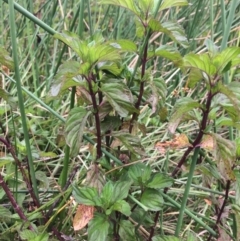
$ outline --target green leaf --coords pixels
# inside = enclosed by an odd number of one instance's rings
[[[10,157],[1,157],[0,160],[0,167],[4,166],[10,163],[13,163],[14,161],[14,159]]]
[[[230,117],[235,117],[238,119],[233,118],[233,121],[235,121],[239,120],[240,112],[240,83],[236,82],[232,82],[226,86],[227,85],[224,85],[220,82],[218,82],[216,87],[216,91],[220,93],[225,95],[233,106],[234,109],[237,115],[230,115]],[[223,102],[219,102],[223,105],[224,105],[224,100]]]
[[[140,138],[137,136],[132,135],[132,134],[121,131],[114,131],[110,133],[114,138],[118,139],[126,148],[128,150],[134,154],[142,155],[144,154],[143,149],[141,145]]]
[[[114,202],[113,201],[113,196],[114,186],[112,182],[110,181],[108,181],[104,186],[102,190],[102,192],[100,197],[102,204],[102,205],[105,209],[110,207]]]
[[[170,31],[163,27],[161,23],[157,20],[153,18],[149,18],[151,19],[148,21],[148,27],[154,32],[161,32],[170,34]]]
[[[218,71],[218,72],[223,73],[229,70],[230,68],[235,66],[239,64],[240,62],[239,56],[240,54],[240,48],[238,47],[229,47],[225,49],[220,53],[213,58],[213,62],[216,67]]]
[[[131,166],[128,171],[128,176],[136,183],[140,185],[147,183],[147,182],[150,178],[151,174],[151,169],[149,165],[145,165],[144,163],[138,163],[136,164]]]
[[[174,236],[163,236],[157,235],[159,236],[154,236],[152,240],[153,241],[183,241],[183,240]]]
[[[161,46],[155,50],[155,54],[153,55],[165,58],[170,60],[177,66],[181,66],[183,63],[181,54],[178,51],[178,50],[170,46],[166,45],[163,45]]]
[[[82,187],[78,188],[78,187],[73,185],[73,196],[76,201],[80,204],[83,204],[91,206],[101,206],[101,204],[98,193],[97,189],[92,187]]]
[[[29,230],[24,230],[20,232],[20,235],[21,239],[26,240],[31,240],[37,237],[37,233],[33,231]]]
[[[189,73],[188,76],[187,85],[188,87],[193,89],[199,81],[203,79],[202,71],[198,69],[194,68],[191,68]]]
[[[177,102],[175,105],[171,115],[169,123],[168,128],[171,133],[174,133],[180,122],[183,118],[186,113],[195,108],[199,108],[202,106],[196,101],[195,101],[189,97],[184,97],[177,101]]]
[[[135,233],[135,228],[134,226],[130,221],[126,220],[121,220],[120,223],[119,234],[121,238],[121,240],[128,241],[136,241],[138,240]]]
[[[106,74],[111,74],[115,76],[119,76],[121,74],[122,70],[118,65],[119,64],[106,62],[102,62],[98,64],[98,69],[103,71]]]
[[[137,8],[136,7],[136,2],[133,0],[103,0],[99,3],[104,4],[109,4],[113,5],[120,6],[127,9],[131,11],[136,15],[139,16],[139,12]]]
[[[107,238],[109,231],[109,226],[110,226],[107,216],[97,213],[95,213],[94,218],[89,222],[88,227],[88,241],[100,241],[107,240]]]
[[[39,235],[36,237],[32,239],[27,240],[29,241],[49,241],[49,234],[45,233],[40,235]]]
[[[210,55],[206,53],[204,54],[195,54],[191,53],[183,57],[184,66],[188,68],[195,68],[200,70],[203,71],[202,76],[204,79],[209,80],[209,78],[217,73],[217,70],[215,66],[212,62],[209,56]],[[207,74],[208,76],[205,75]]]
[[[161,6],[160,5],[160,9],[161,11],[168,8],[180,6],[186,6],[188,5],[188,1],[186,0],[164,0]]]
[[[108,43],[104,43],[100,42],[100,43],[95,40],[89,43],[87,41],[83,41],[79,39],[78,35],[68,31],[63,31],[63,33],[59,34],[55,34],[54,37],[57,38],[66,44],[70,47],[78,54],[81,59],[83,63],[88,64],[86,69],[86,65],[83,69],[85,70],[84,72],[88,69],[93,67],[93,66],[99,62],[106,61],[113,61],[120,60],[121,58],[119,54],[119,50],[115,48]]]
[[[124,200],[118,200],[117,203],[116,201],[112,207],[112,211],[113,210],[117,211],[125,215],[126,216],[130,216],[131,214],[131,208],[129,204]]]
[[[214,156],[217,162],[217,165],[220,173],[225,180],[228,180],[235,181],[235,176],[233,170],[234,169],[232,169],[236,162],[236,146],[234,142],[226,139],[217,134],[212,134],[212,135],[216,142],[216,147],[214,151]]]
[[[151,210],[154,211],[158,211],[162,209],[163,201],[163,199],[159,191],[154,189],[146,188],[148,189],[145,189],[141,197],[140,202]]]
[[[167,31],[162,31],[165,33],[175,42],[179,43],[182,47],[187,48],[189,45],[188,41],[185,35],[184,29],[176,22],[170,21],[162,23],[163,28],[167,29]]]
[[[17,102],[16,98],[15,98],[8,93],[8,92],[1,88],[0,89],[0,97],[4,99],[13,109],[16,109],[17,107]]]
[[[39,170],[35,172],[35,176],[38,181],[40,181],[41,185],[39,185],[39,188],[41,188],[41,186],[44,187],[45,190],[48,190],[49,186],[49,181],[45,173],[46,172],[40,171]]]
[[[216,56],[216,55],[219,51],[219,47],[216,45],[215,44],[211,39],[206,39],[204,42],[205,46],[206,45],[208,52],[210,52],[211,56]]]
[[[13,70],[14,70],[14,63],[13,59],[9,56],[9,54],[3,46],[0,46],[0,64],[1,64],[7,67],[8,69]]]
[[[97,63],[99,62],[110,61],[117,61],[121,59],[119,52],[119,49],[116,48],[107,43],[104,43],[89,47],[89,52],[87,58],[87,62],[89,62],[92,66]]]
[[[152,80],[150,80],[147,87],[149,87],[151,91],[148,91],[150,92],[146,94],[147,101],[151,106],[152,108],[151,113],[151,117],[159,113],[160,109],[164,106],[167,93],[167,87],[163,79],[159,78],[155,78]],[[145,92],[147,92],[146,90]],[[146,89],[147,91],[147,88]]]
[[[72,32],[68,31],[63,31],[62,33],[58,33],[54,35],[54,38],[56,38],[60,40],[74,50],[82,59],[85,62],[84,60],[87,60],[83,57],[88,55],[88,50],[86,42],[80,40],[79,36],[76,34]]]
[[[65,90],[71,87],[75,86],[84,85],[85,83],[85,81],[79,74],[81,66],[79,62],[75,61],[65,61],[60,67],[57,74],[56,74],[54,78],[53,83],[50,90],[50,96],[55,97],[57,96]]]
[[[160,173],[156,173],[152,175],[151,179],[147,182],[146,187],[147,187],[155,189],[160,189],[172,186],[174,180],[170,177],[169,177],[164,174]]]
[[[137,46],[133,41],[126,39],[117,39],[119,40],[112,41],[110,42],[111,46],[116,47],[114,48],[118,48],[123,51],[132,52],[137,52]]]
[[[137,112],[136,108],[134,106],[133,97],[131,92],[127,87],[127,86],[122,83],[103,83],[101,87],[101,90],[110,104],[117,113],[122,117],[127,117],[130,113]]]
[[[10,216],[11,218],[12,213],[5,207],[1,205],[0,206],[0,220],[1,222],[5,222],[7,223],[11,221]]]
[[[127,197],[132,183],[131,181],[118,181],[114,183],[113,196],[113,201],[112,199],[113,203],[114,203]]]
[[[78,154],[81,145],[84,132],[84,130],[88,117],[91,113],[82,107],[74,107],[70,112],[66,121],[65,128],[65,135],[67,144],[71,147],[71,154],[74,156]]]
[[[111,130],[115,130],[119,128],[122,124],[122,122],[119,116],[108,116],[103,119],[105,120],[101,122],[101,130],[104,132]]]

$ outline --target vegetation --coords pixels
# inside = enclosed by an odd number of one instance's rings
[[[239,134],[240,122],[240,90],[239,75],[240,55],[238,26],[239,18],[239,1],[148,0],[28,1],[2,0],[0,4],[1,14],[1,40],[0,52],[1,74],[1,117],[0,126],[1,132],[0,186],[0,240],[87,240],[92,241],[115,240],[133,241],[228,240],[240,240],[240,176],[239,172],[240,142]]]

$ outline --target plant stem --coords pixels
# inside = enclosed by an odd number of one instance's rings
[[[102,145],[101,138],[101,131],[100,120],[99,115],[98,106],[95,93],[93,92],[93,88],[92,84],[93,78],[94,77],[90,76],[86,78],[89,86],[89,91],[92,101],[93,109],[95,120],[96,131],[97,141],[97,159],[101,158],[102,157],[102,153],[101,146]]]
[[[29,138],[27,123],[27,119],[26,119],[24,103],[21,86],[21,81],[19,68],[18,57],[17,44],[16,35],[15,20],[14,9],[14,5],[13,0],[9,0],[9,8],[10,26],[10,30],[12,46],[13,51],[14,67],[15,71],[16,81],[17,90],[19,107],[21,115],[22,125],[24,134],[24,138],[27,151],[28,163],[30,170],[31,180],[33,185],[33,189],[36,197],[38,200],[38,189],[36,180],[35,173],[32,156],[30,143]]]
[[[29,222],[27,218],[24,213],[18,205],[12,194],[3,178],[0,172],[0,186],[2,187],[6,194],[13,207],[16,212],[17,214],[18,212],[19,217],[26,222]],[[29,229],[33,231],[34,231],[34,227],[33,229],[32,225],[29,225]]]
[[[175,236],[179,237],[179,236],[181,229],[183,221],[183,217],[185,210],[187,202],[190,189],[195,168],[197,161],[200,148],[201,147],[197,147],[194,152],[194,155],[193,155],[190,168],[186,185],[185,190],[182,201],[182,203],[180,211],[177,222],[176,230],[175,231]]]

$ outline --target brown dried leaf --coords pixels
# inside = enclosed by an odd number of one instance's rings
[[[73,220],[73,227],[75,231],[76,231],[80,230],[86,226],[93,217],[94,215],[94,210],[95,210],[94,206],[89,206],[81,204],[80,204],[77,209],[76,213]]]
[[[93,164],[89,169],[88,174],[87,172],[86,182],[86,186],[93,187],[97,189],[99,194],[100,193],[101,193],[103,186],[105,183],[105,178],[102,171],[98,165]]]
[[[211,151],[215,150],[216,146],[216,142],[212,135],[204,135],[202,141],[199,146],[204,149],[209,150],[207,151]]]
[[[179,149],[184,148],[191,146],[191,144],[190,144],[187,136],[183,133],[179,134],[181,135],[174,136],[176,137],[171,141],[170,146],[171,147],[175,149]]]

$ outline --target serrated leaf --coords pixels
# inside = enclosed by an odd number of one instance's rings
[[[125,215],[126,216],[130,216],[131,214],[131,208],[129,204],[124,200],[119,200],[113,204],[112,209],[113,210],[117,211]]]
[[[149,22],[148,20],[148,27],[154,32],[160,32],[169,33],[170,35],[170,31],[169,31],[165,28],[163,27],[161,23],[157,20],[153,18],[150,18]]]
[[[61,92],[69,88],[70,87],[82,85],[85,83],[85,79],[84,81],[80,76],[78,77],[77,77],[80,73],[79,74],[80,68],[80,63],[76,61],[65,61],[60,67],[57,74],[55,76],[52,84],[50,90],[50,96],[54,97],[58,96]]]
[[[140,139],[138,136],[135,136],[129,133],[119,131],[115,131],[110,134],[117,140],[121,142],[119,143],[123,145],[127,148],[126,149],[135,154],[140,155],[144,155],[144,153],[143,148],[141,144]]]
[[[88,64],[87,65],[88,68],[84,67],[85,73],[87,69],[88,69],[92,67],[99,62],[108,61],[114,61],[119,60],[121,59],[119,53],[118,49],[115,48],[108,43],[97,42],[97,40],[95,40],[89,43],[86,41],[80,40],[78,35],[74,33],[67,31],[63,31],[63,32],[59,34],[55,34],[54,37],[60,40],[66,44],[74,50],[79,56],[84,64]]]
[[[114,186],[112,182],[110,181],[108,181],[103,187],[102,191],[100,196],[102,204],[104,208],[108,208],[114,203],[113,200],[113,196]]]
[[[169,21],[167,22],[162,23],[162,26],[167,30],[166,32],[164,31],[172,40],[180,44],[182,47],[187,48],[189,45],[188,41],[185,34],[184,30],[177,22]]]
[[[88,241],[100,241],[107,240],[107,238],[109,230],[109,226],[110,226],[107,216],[97,213],[95,213],[94,218],[89,222],[88,231]]]
[[[217,73],[217,70],[215,66],[212,62],[208,54],[207,53],[203,54],[195,54],[191,53],[183,57],[183,65],[188,68],[194,68],[198,69],[202,71],[209,76],[212,76]],[[202,76],[202,77],[206,79],[206,77],[203,73]]]
[[[11,218],[12,212],[11,214],[10,210],[5,207],[1,205],[0,206],[0,220],[1,222],[5,222],[7,223],[11,221],[10,216]]]
[[[36,237],[37,237],[37,233],[31,230],[26,230],[28,229],[21,231],[20,234],[21,239],[26,240],[30,240]]]
[[[172,133],[174,133],[180,122],[185,114],[191,110],[195,109],[193,108],[197,108],[201,107],[201,104],[200,104],[189,97],[184,97],[177,101],[177,102],[174,107],[173,111],[171,115],[168,127],[168,130]]]
[[[130,113],[137,112],[137,111],[133,104],[133,97],[131,92],[127,87],[127,86],[122,83],[105,83],[101,85],[101,90],[110,104],[117,113],[122,117],[127,117]]]
[[[138,240],[135,233],[135,228],[134,226],[130,221],[126,220],[121,220],[119,226],[120,224],[119,233],[119,234],[122,240],[127,241],[136,241]]]
[[[71,48],[84,60],[84,55],[85,57],[88,53],[88,51],[87,44],[83,41],[81,41],[78,35],[72,32],[68,31],[63,31],[62,33],[58,33],[54,35],[54,38],[56,38],[60,40]]]
[[[128,181],[118,181],[114,183],[113,196],[113,201],[114,203],[127,197],[132,183],[129,179]]]
[[[160,192],[157,190],[148,188],[146,189],[145,189],[141,197],[140,202],[152,211],[158,211],[162,209],[163,201],[163,199]]]
[[[156,173],[152,175],[151,179],[147,182],[146,187],[156,189],[161,189],[166,188],[172,186],[174,180],[170,177],[169,177],[164,174],[160,173]]]
[[[27,240],[29,241],[49,241],[49,234],[45,233],[40,235],[39,235],[36,237],[32,239]]]
[[[174,48],[167,45],[163,45],[156,49],[154,55],[157,56],[165,58],[170,60],[177,66],[181,66],[183,64],[182,57],[178,50]]]
[[[137,52],[137,46],[133,41],[126,39],[119,39],[114,41],[112,41],[110,42],[111,46],[116,47],[114,48],[118,48],[123,51],[132,52]]]
[[[101,130],[104,132],[111,130],[112,132],[112,130],[116,130],[121,126],[122,122],[119,116],[108,116],[104,119],[105,120],[101,122]]]
[[[110,74],[114,76],[119,76],[121,74],[122,70],[122,68],[120,68],[118,64],[114,63],[106,62],[100,62],[98,65],[98,69],[103,71],[106,74]]]
[[[151,113],[151,117],[159,113],[160,108],[164,105],[167,93],[167,87],[163,79],[159,78],[154,78],[154,79],[149,81],[148,87],[150,88],[150,93],[147,94],[147,101],[151,106],[152,108]]]
[[[161,11],[168,8],[180,6],[186,6],[188,5],[188,1],[186,0],[164,0],[162,4],[163,5],[161,5],[159,10],[161,10]]]
[[[84,130],[88,117],[91,113],[92,112],[88,111],[82,107],[74,107],[70,112],[65,125],[65,135],[67,144],[70,146],[71,150],[71,154],[74,156],[78,154],[81,145],[84,132]]]
[[[220,53],[213,58],[213,62],[216,67],[218,71],[218,72],[223,73],[227,71],[232,67],[240,63],[240,48],[238,47],[229,47],[225,49]],[[229,66],[228,67],[228,68],[225,67]]]
[[[131,166],[128,171],[128,176],[136,183],[141,185],[146,183],[150,178],[151,174],[151,169],[149,165],[145,165],[144,163],[138,163]]]
[[[8,69],[13,70],[14,70],[14,63],[13,59],[9,56],[9,54],[3,46],[0,46],[0,64],[6,66]]]
[[[235,164],[236,160],[236,146],[234,142],[226,139],[217,134],[212,134],[212,135],[215,140],[216,144],[216,148],[213,153],[215,158],[216,159],[218,168],[220,173],[225,180],[228,180],[235,181],[235,177],[234,173],[232,169]]]
[[[101,4],[109,4],[113,5],[120,6],[127,9],[131,11],[136,15],[138,16],[139,14],[139,12],[137,8],[136,9],[136,4],[134,0],[101,0]]]
[[[240,100],[240,83],[234,82],[233,82],[226,86],[227,85],[224,85],[220,82],[218,82],[217,87],[217,91],[225,95],[233,106],[237,115],[236,117],[239,117],[240,115],[240,106],[239,108]],[[238,120],[234,118],[233,120]],[[224,104],[223,102],[222,104]]]
[[[86,205],[91,206],[101,206],[101,203],[99,198],[97,189],[93,187],[84,187],[78,188],[77,186],[73,186],[73,196],[77,203]]]
[[[199,81],[203,79],[203,75],[201,70],[195,68],[191,68],[189,74],[188,73],[187,87],[191,88],[193,89]]]

